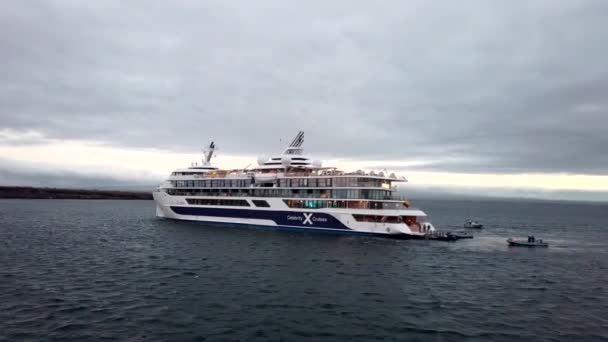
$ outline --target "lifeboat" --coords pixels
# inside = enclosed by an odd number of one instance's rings
[[[277,174],[275,173],[262,173],[254,175],[255,184],[256,183],[272,183],[276,182],[277,178]]]

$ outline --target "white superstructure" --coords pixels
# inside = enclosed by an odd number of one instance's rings
[[[329,167],[323,167],[320,161],[313,160],[303,155],[304,132],[300,132],[280,156],[258,159],[258,166],[249,170],[222,170],[212,165],[211,160],[215,147],[213,141],[206,150],[202,165],[194,164],[188,168],[175,170],[168,179],[153,194],[157,207],[157,216],[173,219],[244,225],[255,227],[331,233],[369,235],[402,238],[421,238],[435,230],[432,224],[426,221],[426,214],[418,209],[411,208],[407,200],[396,195],[396,183],[407,181],[392,174],[357,171],[348,173]]]

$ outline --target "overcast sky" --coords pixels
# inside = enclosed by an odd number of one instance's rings
[[[25,175],[41,161],[45,167],[34,176],[50,172],[49,179],[74,172],[82,176],[106,179],[113,168],[113,179],[155,178],[155,173],[114,158],[119,153],[154,152],[157,162],[163,161],[163,172],[182,165],[166,165],[181,161],[167,156],[192,155],[212,138],[221,148],[220,156],[255,160],[256,156],[277,153],[301,129],[306,131],[305,151],[312,156],[372,168],[387,168],[407,175],[412,172],[438,177],[468,175],[515,176],[524,174],[590,176],[599,191],[608,188],[608,1],[353,1],[37,1],[3,0],[0,18],[0,172],[13,183],[30,181]],[[92,155],[91,145],[97,153],[106,147],[103,161]],[[574,182],[567,189],[595,190]],[[96,158],[88,165],[83,155]],[[496,178],[495,187],[504,185]]]

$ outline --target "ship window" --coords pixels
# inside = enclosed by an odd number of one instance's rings
[[[270,206],[267,201],[263,200],[252,200],[252,201],[256,207],[270,207]]]
[[[401,202],[384,202],[376,201],[354,200],[347,201],[339,200],[338,201],[332,200],[307,200],[283,199],[284,203],[291,208],[338,208],[361,209],[372,209],[376,210],[387,209],[401,209]],[[292,197],[300,198],[306,196],[294,196]],[[389,223],[392,218],[388,218],[389,221],[384,221]],[[312,198],[318,198],[318,196],[312,196]]]
[[[201,205],[224,206],[251,206],[246,200],[236,199],[208,199],[190,198],[185,199],[189,204],[194,205]]]
[[[346,198],[347,194],[347,191],[345,190],[335,190],[334,189],[332,198]]]
[[[303,201],[299,200],[284,200],[288,207],[293,208],[302,208],[303,206]]]
[[[390,216],[370,215],[365,215],[353,214],[353,216],[357,222],[366,222],[387,223],[402,223],[402,218],[399,216]]]

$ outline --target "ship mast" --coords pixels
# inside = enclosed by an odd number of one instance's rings
[[[214,142],[212,141],[209,146],[203,149],[204,158],[203,163],[204,164],[210,164],[210,162],[216,147],[215,146]]]
[[[302,145],[304,141],[304,131],[299,131],[298,133],[289,146],[283,153],[285,155],[301,155],[303,151]]]

